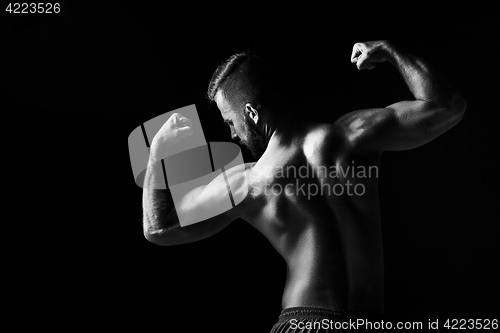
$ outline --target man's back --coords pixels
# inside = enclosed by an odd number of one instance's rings
[[[246,176],[249,186],[249,200],[253,201],[256,209],[249,209],[243,217],[264,235],[287,263],[287,280],[282,302],[283,308],[298,306],[309,306],[356,312],[383,313],[383,256],[377,188],[379,155],[370,156],[356,155],[335,131],[334,126],[325,124],[307,124],[299,127],[285,138],[272,138],[265,153]]]

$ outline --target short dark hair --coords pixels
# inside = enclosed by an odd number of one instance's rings
[[[212,103],[219,89],[221,89],[228,94],[237,94],[240,98],[257,98],[261,101],[270,102],[273,97],[278,93],[276,83],[280,80],[275,70],[270,64],[260,57],[249,51],[245,51],[231,56],[217,68],[213,74],[208,87],[207,97]]]

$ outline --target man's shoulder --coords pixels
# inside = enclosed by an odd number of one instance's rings
[[[336,124],[320,123],[316,123],[309,126],[304,137],[302,148],[302,150],[309,164],[314,165],[329,165],[338,161],[355,157],[359,159],[363,159],[366,157],[378,156],[378,155],[368,151],[364,151],[350,142],[348,137],[341,127],[337,126]]]
[[[326,123],[313,123],[308,125],[306,132],[304,136],[304,142],[303,146],[306,156],[314,153],[321,153],[325,151],[332,151],[340,149],[344,143],[343,136],[341,132],[338,127],[334,124]]]

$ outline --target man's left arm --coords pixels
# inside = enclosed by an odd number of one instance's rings
[[[410,101],[402,101],[383,108],[377,108],[355,111],[342,116],[336,123],[345,134],[349,143],[359,149],[366,150],[402,150],[411,149],[422,145],[434,139],[457,124],[463,116],[466,106],[466,102],[444,78],[432,68],[422,59],[406,52],[388,41],[375,41],[377,42],[355,43],[351,57],[351,62],[356,64],[359,70],[372,69],[379,63],[389,61],[400,73],[415,99]],[[380,87],[380,92],[385,94],[384,87]]]

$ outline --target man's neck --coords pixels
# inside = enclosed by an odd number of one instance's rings
[[[292,137],[300,130],[301,124],[290,119],[284,119],[275,126],[268,126],[265,136],[266,134],[267,145],[273,144],[274,145],[287,145]]]
[[[266,139],[266,143],[269,144],[273,138],[274,140],[288,137],[290,133],[295,133],[300,124],[296,122],[292,115],[298,114],[294,110],[295,106],[289,103],[285,102],[280,105],[279,110],[272,110],[274,115],[268,125],[265,125],[264,131],[264,135]]]

